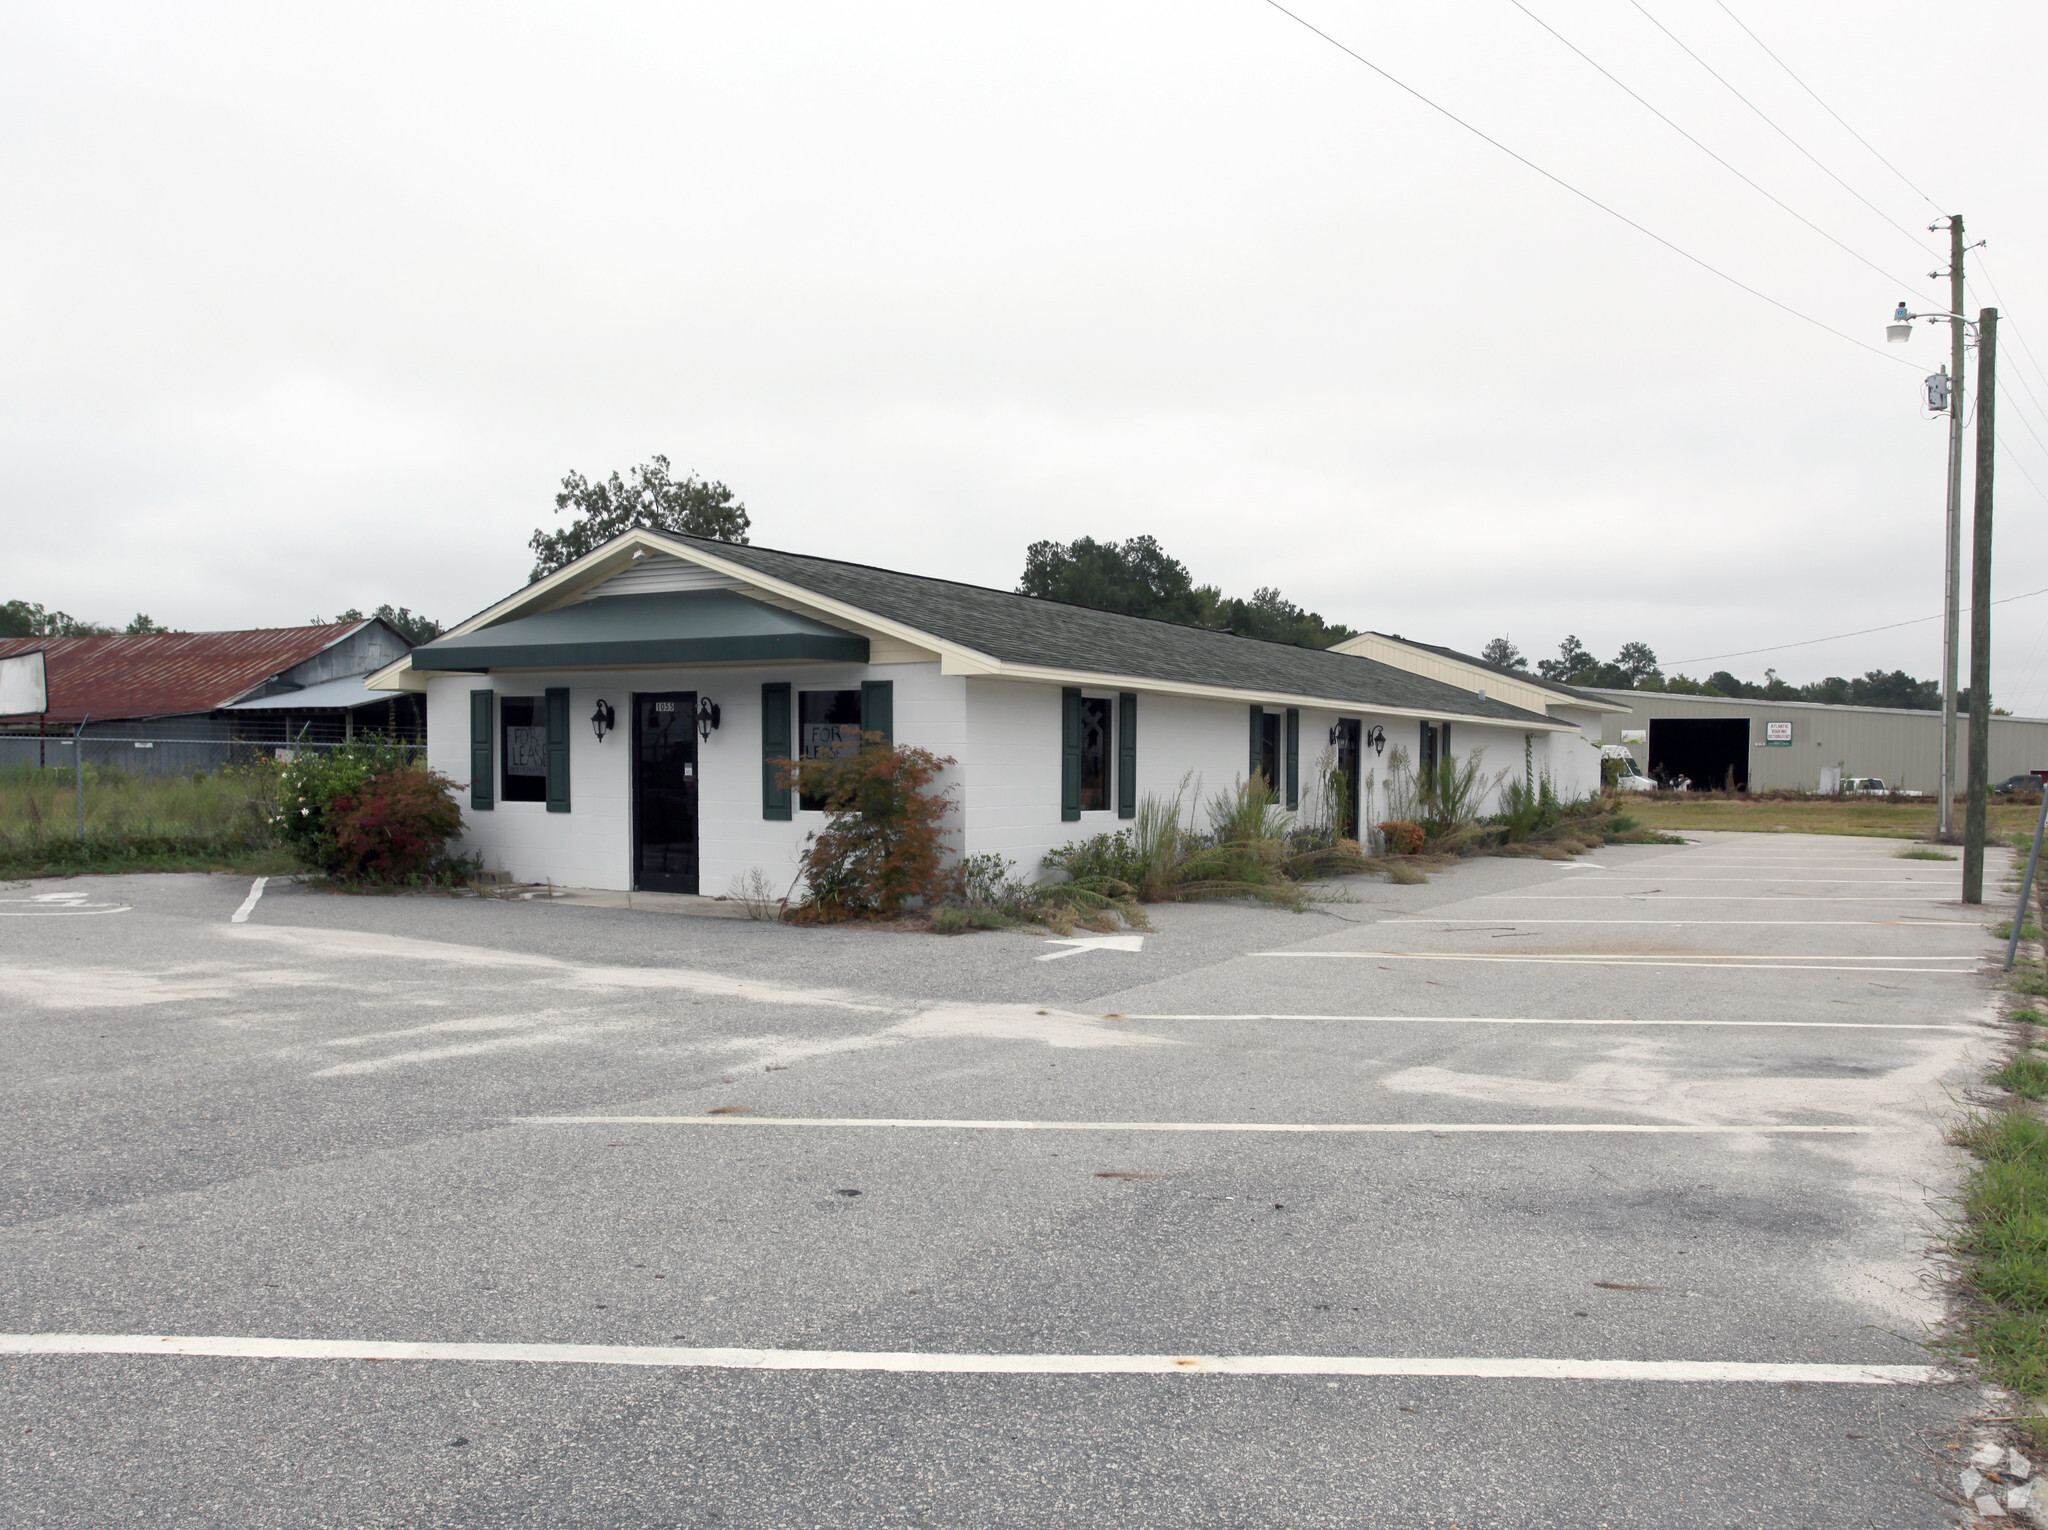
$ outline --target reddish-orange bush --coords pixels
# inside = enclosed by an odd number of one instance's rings
[[[1416,823],[1404,820],[1394,820],[1381,823],[1377,826],[1388,854],[1411,855],[1422,853],[1426,837],[1424,828]]]
[[[925,791],[952,760],[915,747],[893,746],[878,733],[867,733],[860,749],[827,756],[779,762],[783,784],[823,803],[827,826],[807,837],[804,860],[808,899],[793,917],[822,922],[850,919],[896,917],[913,901],[930,904],[946,889],[944,817],[957,806],[946,794]]]
[[[338,871],[346,877],[397,881],[427,873],[444,858],[447,842],[461,832],[462,820],[452,781],[436,772],[415,766],[388,771],[369,779],[358,792],[337,797],[326,815],[334,839]]]

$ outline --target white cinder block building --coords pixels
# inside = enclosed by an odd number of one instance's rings
[[[430,765],[465,784],[465,848],[518,880],[607,889],[719,894],[753,867],[786,886],[820,813],[780,784],[771,760],[834,747],[869,730],[955,760],[943,779],[961,810],[950,819],[960,854],[1002,853],[1029,877],[1047,850],[1125,824],[1146,794],[1174,795],[1188,779],[1203,801],[1262,771],[1291,809],[1371,825],[1393,745],[1420,762],[1484,750],[1485,776],[1547,772],[1568,795],[1598,783],[1597,712],[1583,719],[1517,705],[1362,655],[1292,647],[828,559],[636,530],[504,600],[371,677],[372,687],[426,693]],[[1326,802],[1323,783],[1340,770],[1352,786],[1348,801]]]

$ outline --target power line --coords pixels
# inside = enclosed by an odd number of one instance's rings
[[[1787,649],[1814,645],[1941,620],[1942,612],[1931,615],[1876,627],[1811,639],[1722,654],[1693,657],[1668,661],[1671,665],[1694,664],[1780,651]],[[2006,604],[2048,593],[2048,586],[2037,590],[1992,601],[1993,605]],[[1970,608],[1964,606],[1961,613],[1966,614]]]
[[[1712,265],[1584,191],[1471,124],[1285,6],[1278,0],[1265,0],[1268,5],[1418,101],[1546,179],[1716,277],[1786,313],[1866,351],[1902,365],[1911,366],[1915,363],[1862,341],[1771,296]]]
[[[2042,379],[2044,386],[2048,386],[2048,372],[2043,371],[2040,363],[2033,353],[2017,323],[2007,311],[1994,279],[1988,268],[1988,264],[1980,250],[1977,260],[1977,267],[2001,313],[2002,321],[2011,327],[2013,334],[2029,363],[2033,365],[2036,375]]]
[[[1732,174],[1813,231],[1873,271],[1904,287],[1916,287],[1918,280],[1902,278],[1878,265],[1809,219],[1726,160],[1589,55],[1519,0],[1510,0],[1511,4],[1654,115]]]
[[[1744,22],[1729,7],[1724,0],[1715,0],[1721,9],[1789,76],[1853,137],[1905,184],[1938,212],[1942,211],[1941,205],[1919,188],[1832,108]]]
[[[1940,253],[1923,243],[1918,234],[1896,221],[1829,168],[1744,95],[1637,0],[1630,0],[1631,4],[1705,70],[1747,106],[1763,121],[1840,186],[1925,252],[1932,254]]]

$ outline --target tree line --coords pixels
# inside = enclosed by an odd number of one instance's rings
[[[1623,644],[1612,660],[1601,661],[1573,634],[1560,642],[1557,657],[1536,660],[1533,673],[1544,679],[1589,688],[1646,691],[1774,701],[1793,701],[1917,710],[1940,710],[1940,681],[1916,678],[1902,670],[1871,670],[1855,678],[1832,676],[1796,686],[1779,678],[1775,669],[1765,669],[1763,682],[1742,680],[1727,670],[1717,670],[1698,680],[1680,673],[1665,676],[1650,645],[1639,641]],[[1488,640],[1479,657],[1496,667],[1528,673],[1531,662],[1507,636]],[[1959,709],[1968,711],[1969,692],[1966,686],[1958,694]]]

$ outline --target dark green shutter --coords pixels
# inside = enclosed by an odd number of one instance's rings
[[[1447,762],[1451,759],[1450,751],[1451,725],[1447,722],[1440,726],[1438,738],[1438,749],[1440,759]]]
[[[547,688],[545,694],[546,747],[546,810],[551,813],[566,813],[571,810],[570,791],[570,691],[566,688]]]
[[[1135,818],[1137,801],[1136,738],[1137,696],[1133,693],[1118,693],[1118,817],[1128,819]]]
[[[1285,714],[1285,737],[1284,741],[1285,805],[1288,810],[1299,810],[1299,759],[1300,709],[1288,708]]]
[[[492,810],[494,806],[494,739],[495,711],[493,690],[471,690],[471,810]]]
[[[1063,688],[1062,696],[1061,821],[1078,821],[1080,817],[1081,761],[1081,693],[1078,688]]]
[[[780,780],[781,770],[774,761],[793,759],[791,747],[791,684],[783,682],[762,684],[762,815],[765,820],[789,821],[792,817],[792,793]]]
[[[1249,762],[1247,780],[1257,777],[1263,772],[1263,708],[1253,704],[1250,708]]]
[[[872,732],[881,734],[885,742],[893,743],[893,681],[864,681],[861,687],[861,728],[864,733]]]

